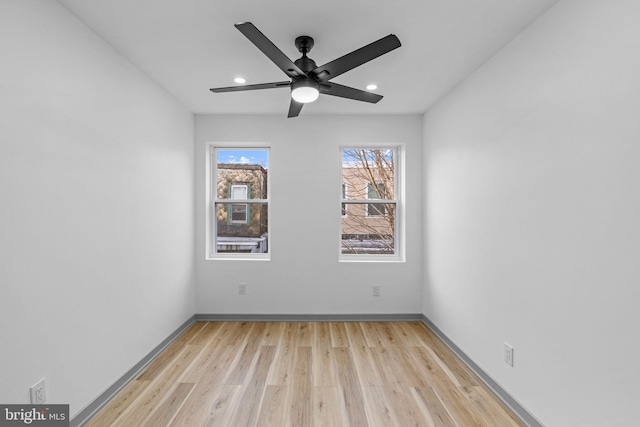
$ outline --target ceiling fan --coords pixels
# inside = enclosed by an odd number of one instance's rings
[[[278,82],[214,88],[209,89],[216,93],[276,88],[290,88],[292,97],[288,114],[289,118],[298,116],[304,104],[315,101],[320,93],[350,99],[372,103],[376,103],[382,99],[380,95],[335,83],[330,80],[350,70],[389,52],[401,46],[399,39],[392,34],[325,64],[319,67],[307,54],[314,45],[314,39],[308,36],[300,36],[295,39],[295,45],[303,56],[293,62],[250,22],[243,22],[234,25],[242,33],[292,80]]]

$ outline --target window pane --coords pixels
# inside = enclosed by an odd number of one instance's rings
[[[394,188],[395,162],[394,155],[395,151],[390,149],[346,149],[342,151],[342,172],[343,184],[347,186],[348,190],[345,198],[352,200],[361,200],[371,198],[390,199],[394,199]],[[381,190],[379,193],[375,190],[377,186]]]
[[[217,184],[216,193],[216,199],[267,199],[268,151],[265,149],[217,149],[216,152]]]
[[[342,254],[395,254],[395,240],[394,236],[395,224],[395,203],[385,203],[382,209],[388,214],[384,216],[372,217],[366,213],[366,204],[346,203],[349,215],[342,219],[341,242],[341,250]]]
[[[368,199],[386,199],[385,186],[383,183],[379,183],[374,187],[370,182],[368,185]],[[372,216],[381,216],[386,214],[385,204],[379,203],[372,203],[367,205],[367,215]]]
[[[221,253],[229,252],[242,253],[268,253],[268,205],[260,203],[234,204],[220,203],[216,203],[216,252]]]

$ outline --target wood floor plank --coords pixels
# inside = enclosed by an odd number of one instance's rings
[[[202,322],[194,322],[191,326],[157,356],[145,369],[138,377],[137,379],[143,381],[150,381],[156,378],[158,374],[164,370],[167,365],[185,348],[183,347],[207,325]]]
[[[262,345],[269,346],[278,346],[280,343],[284,328],[284,322],[267,322],[262,337]]]
[[[466,387],[474,387],[479,386],[479,382],[469,369],[464,366],[451,351],[446,351],[448,352],[438,354],[438,361],[444,370],[455,378],[454,382],[463,388]]]
[[[216,352],[216,357],[210,360],[211,361],[203,371],[198,383],[205,382],[215,384],[226,384],[226,378],[229,376],[237,361],[242,347],[235,345],[221,345],[222,351]]]
[[[214,426],[237,427],[270,426],[350,427],[354,426],[495,427],[519,427],[523,426],[505,406],[495,398],[437,337],[420,322],[273,322],[195,322],[87,423],[88,427],[133,426]]]
[[[397,347],[390,346],[388,347],[379,347],[371,348],[373,359],[376,363],[376,367],[384,379],[386,385],[399,389],[411,387],[419,387],[427,385],[426,380],[419,374],[416,371],[409,360],[410,356],[404,352],[404,349]]]
[[[344,387],[340,387],[342,403],[344,407],[343,413],[345,414],[347,425],[351,427],[363,427],[369,425],[365,408],[364,398],[361,387],[352,388]]]
[[[106,405],[101,409],[99,413],[86,423],[84,427],[96,427],[112,425],[115,421],[137,398],[149,385],[152,382],[148,381],[133,380],[128,384]]]
[[[477,387],[465,388],[463,390],[472,402],[484,424],[490,424],[498,427],[509,426],[513,426],[516,421],[512,415],[506,410],[506,408],[490,396],[488,391],[482,387],[476,386]]]
[[[267,382],[268,385],[291,385],[293,380],[294,372],[294,365],[296,353],[296,346],[291,344],[287,338],[283,338],[282,344],[277,347],[274,363],[268,377]]]
[[[312,368],[313,364],[312,353],[312,348],[306,346],[296,347],[295,364],[293,384],[300,386],[303,388],[309,388],[313,386],[313,377]]]
[[[184,345],[181,352],[176,355],[172,360],[170,364],[165,367],[149,385],[137,398],[135,402],[127,408],[117,420],[112,425],[127,427],[135,425],[141,425],[150,413],[154,411],[157,407],[178,382],[178,379],[191,362],[199,353],[203,347],[194,345]]]
[[[431,387],[425,387],[423,388],[412,388],[412,392],[416,398],[416,399],[427,411],[430,415],[430,419],[432,420],[435,427],[458,427],[446,408]]]
[[[345,324],[350,347],[357,348],[368,347],[368,343],[360,322],[349,322]]]
[[[270,385],[266,385],[261,407],[258,417],[256,425],[260,427],[277,427],[286,426],[289,418],[289,409],[291,405],[290,400],[292,386]]]
[[[198,323],[204,323],[204,327],[199,330],[188,343],[192,345],[204,345],[212,340],[213,336],[222,329],[222,323],[218,322],[195,322]]]
[[[315,349],[320,349],[324,348],[331,347],[330,324],[326,322],[314,322],[313,325],[313,344],[312,344]]]
[[[405,426],[401,424],[397,416],[391,403],[387,397],[384,387],[363,387],[363,394],[366,404],[365,406],[369,425],[375,426],[386,427]]]
[[[431,426],[433,423],[429,414],[422,405],[419,404],[412,392],[413,388],[412,387],[407,389],[398,390],[391,388],[385,388],[387,398],[391,403],[399,423],[399,425],[409,427],[418,427]]]
[[[158,375],[112,425],[123,426],[141,425],[145,420],[171,392],[186,368],[202,349],[202,346],[190,345],[184,345],[182,349]]]
[[[196,356],[188,367],[184,371],[178,380],[179,382],[190,383],[195,383],[202,379],[204,376],[209,375],[221,356],[229,346],[224,345],[213,345],[210,343],[204,343],[202,346],[202,351]]]
[[[189,395],[177,413],[172,422],[172,426],[189,427],[199,425],[204,420],[208,418],[210,409],[215,401],[220,395],[225,385],[218,383],[199,382]]]
[[[425,347],[429,351],[434,355],[436,360],[459,387],[474,387],[479,385],[478,381],[475,377],[442,341],[437,338],[433,332],[429,330],[422,324],[418,323],[410,324],[417,332]]]
[[[291,403],[289,411],[289,425],[299,427],[311,427],[313,419],[312,414],[313,404],[312,391],[312,387],[306,387],[300,384],[294,384],[292,387]]]
[[[257,323],[247,335],[245,341],[245,345],[240,354],[234,368],[225,380],[227,384],[238,385],[242,385],[257,358],[262,342],[262,333],[265,327],[264,323]]]
[[[370,347],[360,347],[351,347],[350,350],[353,356],[354,365],[355,365],[360,385],[364,387],[380,387],[385,385],[386,381],[384,378],[381,368],[374,354],[375,349]]]
[[[223,330],[226,334],[220,337],[226,344],[231,345],[238,345],[243,343],[247,336],[255,326],[258,323],[254,322],[226,322],[230,327]]]
[[[153,427],[169,425],[170,421],[174,418],[177,412],[196,384],[191,383],[177,383],[175,388],[170,393],[166,399],[165,399],[159,404],[142,425],[145,427]]]
[[[232,427],[231,420],[237,410],[243,409],[240,406],[240,400],[242,393],[243,386],[231,385],[225,385],[218,396],[209,409],[208,415],[200,426],[213,427]]]
[[[377,326],[379,322],[360,322],[365,338],[369,347],[380,347],[384,346],[384,338],[378,329]]]
[[[396,329],[391,322],[377,322],[373,325],[377,330],[382,340],[382,346],[396,346],[403,345],[401,340],[401,336],[396,333]]]
[[[346,330],[345,323],[330,323],[330,327],[331,345],[333,347],[349,347],[349,342]]]
[[[337,408],[341,408],[339,391],[337,387],[313,387],[313,401],[312,418],[314,427],[338,427],[343,426],[345,422],[341,410],[337,410]]]
[[[410,325],[418,322],[392,322],[391,325],[395,330],[397,335],[401,342],[403,346],[413,347],[422,345],[422,343],[414,329]]]
[[[358,378],[357,371],[353,362],[351,354],[348,348],[334,347],[332,351],[334,358],[336,371],[342,394],[342,398],[348,423],[351,426],[364,426],[368,425],[362,388]]]
[[[271,346],[262,346],[257,357],[256,366],[251,377],[243,388],[239,410],[236,411],[231,421],[230,425],[237,426],[253,426],[257,421],[258,416],[260,412],[260,407],[265,390],[265,386],[269,370],[275,354],[275,347]]]
[[[435,391],[435,392],[457,425],[462,426],[484,426],[481,416],[478,412],[475,407],[466,403],[464,393],[458,388],[442,388]]]
[[[285,322],[283,332],[281,339],[281,345],[285,346],[294,347],[298,345],[298,322]]]
[[[297,339],[296,344],[299,346],[303,346],[308,347],[312,346],[313,342],[313,328],[311,322],[298,322],[297,325]]]
[[[337,381],[335,369],[335,365],[332,354],[331,347],[325,345],[323,346],[314,346],[312,353],[312,380],[314,386],[327,387],[333,387],[337,385]]]

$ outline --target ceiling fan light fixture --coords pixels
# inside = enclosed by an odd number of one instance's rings
[[[293,99],[297,102],[302,103],[309,103],[313,102],[318,99],[319,95],[318,85],[315,81],[306,79],[302,79],[304,80],[294,81],[291,85],[291,95]]]
[[[276,88],[289,88],[291,92],[291,99],[287,118],[297,117],[305,104],[313,102],[318,99],[320,92],[324,95],[328,95],[370,103],[376,103],[384,97],[375,93],[331,82],[330,80],[344,73],[362,65],[401,46],[400,40],[393,33],[389,35],[318,67],[314,60],[307,56],[314,44],[313,38],[306,35],[298,36],[293,43],[303,56],[293,61],[289,58],[251,22],[239,22],[234,26],[282,71],[291,80],[256,84],[244,84],[237,81],[238,85],[226,87],[209,88],[211,92],[218,93],[245,91]],[[367,90],[376,90],[370,86]]]
[[[246,79],[242,77],[238,76],[239,77],[235,77],[234,80],[235,83],[242,84],[246,83]]]

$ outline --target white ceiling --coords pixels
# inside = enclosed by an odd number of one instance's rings
[[[139,68],[195,113],[253,113],[286,115],[289,104],[289,92],[286,88],[244,92],[213,94],[208,88],[235,85],[233,78],[238,75],[245,77],[248,84],[288,80],[286,76],[232,25],[238,22],[250,21],[294,61],[300,56],[293,42],[298,35],[310,35],[316,43],[309,56],[321,65],[389,34],[397,34],[402,44],[400,48],[337,77],[334,82],[362,89],[371,81],[378,85],[376,92],[385,96],[377,105],[323,95],[317,102],[305,106],[301,114],[405,114],[422,113],[505,45],[558,0],[551,0],[339,0],[308,1],[304,0],[236,0],[232,1],[198,0],[58,0],[63,5]]]

